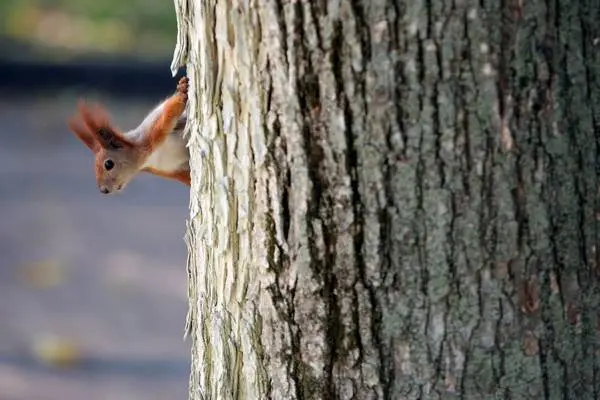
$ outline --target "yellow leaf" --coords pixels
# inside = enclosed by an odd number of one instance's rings
[[[41,362],[50,366],[63,368],[67,367],[71,367],[77,364],[81,359],[81,352],[77,345],[73,341],[49,335],[36,339],[33,344],[33,353],[36,359]]]

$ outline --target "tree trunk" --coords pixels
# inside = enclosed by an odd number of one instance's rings
[[[172,70],[186,63],[191,85],[189,130],[192,180],[188,234],[190,307],[187,328],[193,341],[190,399],[600,399],[598,252],[600,97],[600,1],[594,0],[409,1],[313,0],[175,0],[180,30]]]

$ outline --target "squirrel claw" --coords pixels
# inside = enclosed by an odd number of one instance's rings
[[[182,94],[187,98],[187,96],[189,85],[189,81],[187,77],[185,76],[180,79],[178,84],[177,87],[177,92],[181,93]]]

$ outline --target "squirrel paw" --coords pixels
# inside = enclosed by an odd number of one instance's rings
[[[182,95],[183,95],[184,99],[187,99],[188,90],[189,86],[189,82],[188,78],[185,76],[180,79],[178,84],[177,87],[177,92]]]

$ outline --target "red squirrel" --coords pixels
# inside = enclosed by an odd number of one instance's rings
[[[140,171],[149,173],[162,177],[176,180],[190,187],[189,151],[183,136],[186,120],[186,110],[188,86],[188,78],[184,77],[179,80],[176,92],[153,109],[136,129],[123,133],[111,124],[108,115],[100,105],[89,107],[82,101],[78,102],[79,114],[68,120],[69,129],[95,154],[95,175],[98,188],[104,194],[111,194],[121,191]]]

